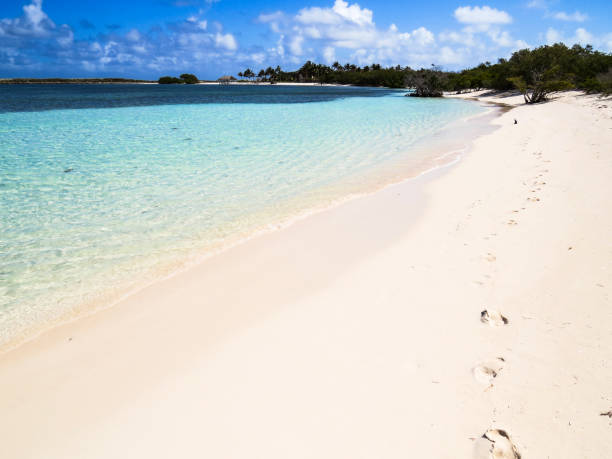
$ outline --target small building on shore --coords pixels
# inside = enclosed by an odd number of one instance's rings
[[[237,81],[235,80],[237,79],[232,76],[228,75],[224,75],[217,80],[219,84],[226,85],[232,83],[230,82]]]

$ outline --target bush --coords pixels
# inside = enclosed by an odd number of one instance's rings
[[[158,84],[181,84],[185,82],[181,79],[175,77],[167,76],[163,76],[158,79]]]
[[[406,87],[414,88],[414,92],[409,94],[409,96],[418,97],[442,97],[446,81],[446,77],[442,71],[435,69],[423,69],[411,72],[406,75]]]
[[[194,84],[199,83],[199,82],[198,78],[194,75],[185,73],[185,74],[180,75],[180,78],[184,83],[189,84]]]

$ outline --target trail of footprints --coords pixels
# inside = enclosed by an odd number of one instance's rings
[[[521,455],[506,431],[501,429],[488,429],[475,443],[475,459],[521,459]],[[505,364],[505,358],[498,357],[478,364],[471,370],[476,381],[487,386],[485,390],[492,389],[494,381],[499,375]],[[525,186],[529,187],[529,196],[525,199],[533,204],[541,201],[537,195],[547,183],[544,176],[550,171],[546,168],[540,168],[530,184],[523,182]],[[509,320],[500,311],[484,309],[481,313],[480,321],[491,327],[502,327],[509,324]],[[550,159],[544,159],[540,150],[532,153],[541,163],[551,163]],[[488,262],[494,262],[497,256],[488,252],[485,258]],[[506,226],[516,226],[519,222],[515,219],[510,219],[506,222]],[[600,412],[600,416],[612,418],[612,410]],[[518,214],[527,208],[523,207],[512,210],[512,214]],[[522,148],[524,152],[528,141],[526,141]],[[568,250],[573,249],[569,246]]]
[[[521,456],[506,430],[498,429],[488,429],[475,443],[475,459],[521,459]],[[483,362],[472,369],[473,376],[477,382],[487,386],[487,390],[493,387],[493,382],[503,368],[506,360],[502,357],[496,357],[496,358]],[[500,311],[485,309],[480,314],[480,321],[485,324],[491,327],[502,327],[509,324],[509,319],[503,315]]]
[[[521,459],[521,455],[506,431],[501,429],[489,429],[475,442],[475,458],[480,459],[496,459]],[[487,386],[486,390],[492,388],[494,380],[498,377],[505,364],[505,358],[498,357],[478,364],[471,370],[476,381]],[[480,313],[480,321],[491,327],[502,327],[509,324],[509,320],[500,311],[485,309]],[[530,188],[527,201],[535,203],[541,201],[537,194],[546,184],[544,177],[549,169],[541,169],[536,176],[532,178],[532,184],[522,183]],[[542,158],[542,151],[531,153],[540,161],[547,163],[551,161]],[[493,262],[497,259],[491,252],[484,258],[489,262]],[[518,225],[518,221],[513,218],[507,221],[505,225],[512,226]],[[524,206],[520,208],[512,210],[512,214],[517,214],[526,209]],[[612,411],[601,415],[612,417]]]

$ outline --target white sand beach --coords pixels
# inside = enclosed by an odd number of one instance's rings
[[[456,97],[480,97],[517,106],[492,121],[500,128],[477,139],[460,162],[303,219],[284,229],[252,239],[178,275],[155,284],[98,313],[54,329],[0,357],[0,456],[4,458],[287,458],[513,458],[612,458],[612,416],[601,415],[612,408],[612,101],[570,91],[545,104],[524,106],[520,96],[489,96],[476,92]]]

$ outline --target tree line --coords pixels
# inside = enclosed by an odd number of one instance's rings
[[[442,96],[444,91],[460,92],[483,89],[502,90],[518,89],[522,92],[528,104],[543,101],[552,92],[568,89],[580,89],[589,92],[612,94],[612,54],[594,50],[592,46],[575,45],[571,47],[559,43],[531,49],[524,49],[514,52],[509,59],[500,59],[494,64],[488,62],[457,72],[445,71],[434,65],[429,68],[414,69],[400,66],[383,67],[379,64],[360,66],[354,64],[334,62],[331,66],[308,61],[297,70],[285,71],[279,66],[261,69],[256,73],[250,67],[238,73],[238,78],[273,83],[283,82],[333,84],[343,84],[361,86],[380,86],[392,88],[412,88],[411,95],[426,97]],[[166,76],[159,79],[159,83],[198,83],[198,78],[191,74],[183,74],[178,78]]]
[[[261,69],[257,74],[249,68],[238,73],[239,77],[257,81],[280,82],[308,82],[342,84],[362,86],[381,86],[393,88],[413,88],[413,95],[430,97],[442,95],[444,91],[460,92],[483,89],[502,90],[518,89],[524,94],[526,102],[531,103],[542,101],[552,92],[567,89],[580,89],[589,92],[612,94],[612,54],[594,50],[590,44],[584,47],[577,44],[571,47],[558,43],[514,52],[509,59],[500,59],[494,64],[488,62],[457,72],[444,71],[432,64],[431,68],[414,69],[400,66],[386,67],[376,64],[362,67],[348,63],[341,65],[338,61],[329,66],[308,61],[296,71],[283,71],[280,67]]]
[[[181,74],[179,78],[170,76],[163,76],[158,79],[158,84],[194,84],[199,83],[199,79],[193,74],[183,73],[185,74]]]
[[[257,73],[249,68],[238,73],[238,77],[253,81],[263,81],[273,83],[281,82],[304,83],[337,84],[347,84],[361,86],[383,86],[395,88],[404,87],[404,70],[400,66],[384,68],[379,64],[373,64],[369,66],[361,67],[348,63],[342,66],[338,61],[329,66],[308,61],[296,71],[283,71],[281,67],[262,69]]]
[[[526,103],[534,103],[544,100],[549,93],[566,89],[580,89],[589,92],[612,93],[612,54],[594,50],[590,45],[583,47],[577,44],[571,47],[559,43],[549,46],[542,46],[531,50],[525,49],[514,52],[509,59],[499,59],[496,65],[486,62],[476,67],[459,72],[439,74],[445,89],[453,91],[462,91],[474,89],[490,89],[501,90],[518,89],[524,94]]]

